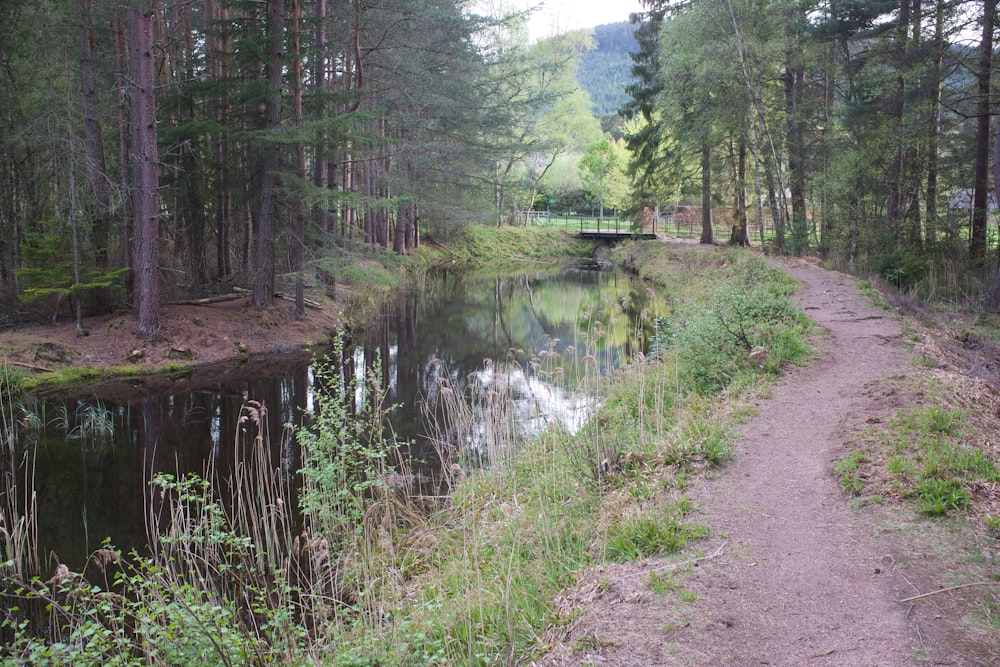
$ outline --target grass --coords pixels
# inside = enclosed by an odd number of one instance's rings
[[[487,263],[493,267],[514,263],[522,267],[525,262],[559,264],[571,258],[580,258],[593,256],[594,243],[574,238],[564,230],[551,228],[530,228],[509,226],[495,227],[472,225],[458,230],[449,238],[446,246],[426,246],[417,253],[417,259],[428,266],[454,263],[462,265]]]
[[[978,485],[1000,483],[1000,468],[997,461],[978,445],[980,434],[965,410],[932,403],[923,407],[899,410],[882,426],[869,428],[856,437],[865,444],[835,463],[835,470],[841,479],[841,486],[846,492],[909,499],[918,513],[934,517],[970,510],[973,499],[973,491]]]
[[[151,559],[131,557],[107,547],[104,571],[112,572],[107,589],[79,588],[96,570],[45,587],[27,577],[10,577],[25,598],[50,609],[39,626],[12,617],[2,621],[7,664],[43,659],[53,664],[108,661],[117,664],[178,664],[485,665],[527,662],[538,655],[541,633],[560,620],[552,608],[557,595],[573,586],[580,571],[611,561],[630,561],[672,553],[707,535],[708,527],[688,522],[691,505],[682,492],[690,477],[730,459],[731,427],[747,410],[740,400],[790,363],[806,359],[805,322],[783,302],[795,286],[757,261],[737,253],[675,253],[667,261],[644,249],[639,263],[673,284],[664,307],[676,313],[658,354],[601,377],[592,364],[573,374],[580,391],[602,398],[587,424],[575,433],[553,426],[528,439],[511,415],[509,394],[441,389],[451,404],[437,436],[453,491],[448,498],[417,499],[387,487],[386,474],[406,471],[387,440],[371,439],[383,409],[368,383],[379,374],[355,378],[370,399],[356,415],[347,410],[360,390],[331,369],[334,394],[321,398],[314,430],[303,434],[306,487],[301,495],[306,525],[292,529],[285,478],[272,462],[261,459],[238,472],[234,486],[238,496],[223,503],[204,478],[157,478],[150,492],[151,526],[167,526]],[[259,449],[267,411],[250,400],[245,407],[239,446]],[[476,252],[528,257],[513,231],[475,242]],[[750,362],[747,347],[767,346],[776,362],[760,366]],[[473,429],[490,444],[473,455],[464,448]],[[707,378],[695,367],[707,364],[724,370]],[[702,336],[714,323],[723,333]]]
[[[709,531],[707,526],[685,524],[680,520],[688,511],[672,507],[662,511],[628,518],[613,528],[607,537],[605,549],[606,557],[613,562],[630,562],[674,553],[683,549],[689,540],[705,537]]]

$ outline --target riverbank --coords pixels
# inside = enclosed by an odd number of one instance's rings
[[[580,313],[591,337],[604,337],[615,321],[656,318],[649,350],[620,371],[599,374],[597,360],[532,351],[532,371],[575,379],[570,390],[599,398],[601,408],[575,433],[552,423],[529,441],[517,434],[499,358],[463,392],[443,373],[435,395],[450,416],[438,425],[449,495],[400,492],[410,476],[393,440],[359,440],[347,425],[357,418],[382,422],[377,396],[355,415],[343,411],[373,387],[363,373],[329,384],[343,394],[318,412],[327,418],[302,442],[311,529],[244,531],[241,520],[285,521],[286,496],[273,491],[278,478],[251,478],[233,508],[254,508],[234,516],[207,491],[204,498],[170,480],[158,481],[165,512],[183,518],[164,550],[191,548],[212,577],[209,589],[193,585],[170,561],[127,566],[134,575],[114,586],[122,604],[97,594],[102,623],[77,610],[60,617],[65,633],[108,638],[140,608],[149,634],[168,636],[189,656],[286,664],[490,665],[511,662],[559,665],[739,664],[762,656],[780,665],[800,659],[848,665],[853,655],[900,656],[899,665],[925,656],[991,656],[992,644],[981,639],[998,605],[990,581],[993,555],[972,563],[974,553],[991,553],[990,517],[996,517],[995,452],[987,446],[966,458],[966,443],[987,443],[998,429],[988,391],[968,373],[996,362],[962,358],[939,338],[864,301],[854,280],[805,260],[783,261],[779,272],[752,251],[643,242],[616,248],[612,259],[647,280],[605,300],[609,309],[598,318]],[[955,622],[942,622],[929,607],[916,610],[900,630],[895,607],[886,613],[884,580],[907,583],[941,604],[932,588],[971,583],[948,607]],[[932,455],[955,499],[945,501],[946,522],[917,513],[924,463]],[[837,632],[827,608],[830,600],[867,600],[866,615],[890,622],[859,638],[852,624]],[[60,645],[68,660],[131,654],[95,641]],[[899,453],[893,437],[912,410],[907,427],[914,442],[932,442],[927,451]],[[250,404],[236,440],[254,442],[255,407]],[[241,592],[260,587],[252,624]],[[56,651],[15,633],[20,650]],[[156,663],[161,657],[136,644],[137,661]],[[809,367],[807,339],[821,352]],[[821,335],[805,319],[803,311],[824,327]],[[184,599],[158,595],[182,587]],[[470,441],[489,443],[474,452],[464,448]],[[801,636],[809,640],[793,646],[781,641]],[[211,644],[213,636],[226,636],[225,647]],[[962,477],[950,466],[969,463]]]
[[[255,364],[278,363],[287,356],[308,355],[311,350],[328,346],[334,335],[366,326],[387,294],[405,287],[416,272],[449,265],[464,270],[483,265],[523,269],[524,265],[551,265],[591,255],[594,244],[579,241],[558,230],[476,227],[457,232],[446,245],[430,242],[412,257],[402,258],[383,253],[339,253],[317,260],[317,270],[306,294],[310,304],[302,318],[294,317],[294,304],[280,297],[269,311],[254,308],[247,293],[234,291],[171,301],[160,306],[160,327],[152,339],[139,334],[135,313],[125,311],[85,318],[83,336],[71,320],[31,324],[0,332],[0,368],[15,379],[6,384],[27,392],[55,392],[117,380],[149,390],[169,388],[179,378],[186,382],[205,372],[213,375],[221,370],[236,373],[252,359]]]

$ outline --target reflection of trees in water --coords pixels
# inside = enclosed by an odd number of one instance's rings
[[[477,279],[453,273],[427,280],[424,294],[408,293],[386,308],[356,348],[328,361],[337,370],[325,379],[313,378],[308,364],[299,364],[273,376],[164,395],[137,396],[131,403],[101,404],[116,419],[113,440],[89,449],[51,428],[43,435],[47,446],[39,448],[37,468],[42,542],[73,568],[108,535],[122,548],[145,545],[146,508],[159,509],[148,483],[155,472],[202,475],[213,461],[217,492],[224,501],[237,463],[247,453],[236,445],[241,408],[247,398],[267,406],[267,454],[272,465],[281,470],[297,493],[301,452],[285,431],[285,424],[301,424],[308,419],[312,393],[330,391],[322,384],[340,376],[348,383],[381,356],[378,384],[385,391],[392,424],[385,425],[416,461],[426,461],[428,472],[436,463],[434,448],[424,434],[423,406],[439,411],[442,382],[459,392],[484,369],[484,358],[495,360],[494,372],[511,360],[524,375],[507,379],[527,405],[551,391],[540,380],[558,381],[571,390],[580,384],[579,361],[591,353],[612,365],[633,352],[635,333],[645,327],[654,297],[644,287],[614,274],[583,273],[570,277],[538,273]],[[606,355],[589,346],[583,335],[594,320],[609,321],[608,303],[616,306],[622,327],[605,335]],[[376,392],[369,391],[353,409],[372,410]],[[541,361],[538,352],[548,346],[556,354]]]

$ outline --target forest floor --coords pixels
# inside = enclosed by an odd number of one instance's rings
[[[1000,461],[1000,364],[995,345],[877,307],[852,278],[798,259],[780,265],[803,283],[797,297],[800,307],[821,327],[816,360],[809,366],[791,369],[767,394],[752,401],[753,417],[741,424],[732,462],[710,475],[692,480],[685,493],[696,506],[696,519],[712,529],[698,554],[603,567],[581,574],[578,584],[559,604],[567,619],[541,664],[550,667],[577,665],[641,666],[672,665],[890,666],[919,664],[1000,665],[1000,542],[981,528],[983,515],[1000,516],[1000,491],[995,485],[977,490],[973,514],[957,518],[927,519],[897,498],[869,502],[844,494],[833,468],[868,427],[886,426],[897,412],[934,401],[967,407],[975,415],[982,446]],[[89,335],[78,337],[72,321],[0,332],[0,361],[29,372],[91,366],[129,371],[122,392],[159,383],[198,382],[192,372],[211,377],[249,367],[259,374],[261,364],[282,356],[308,354],[306,343],[327,341],[338,324],[336,304],[295,319],[283,300],[264,313],[242,298],[208,305],[164,305],[158,334],[151,342],[138,335],[133,314],[118,314],[86,319]],[[182,374],[147,375],[177,366],[189,368]]]
[[[327,301],[321,309],[307,308],[304,319],[294,318],[293,303],[278,299],[271,310],[260,310],[253,306],[248,295],[239,295],[229,300],[203,304],[183,303],[166,304],[161,307],[159,329],[150,340],[140,334],[135,313],[123,312],[86,318],[84,324],[86,335],[78,335],[75,322],[69,321],[24,326],[0,332],[0,366],[7,364],[16,370],[28,372],[43,382],[52,377],[57,391],[66,390],[66,375],[76,369],[92,369],[95,374],[82,377],[89,391],[106,379],[110,386],[102,386],[101,395],[108,397],[118,391],[133,391],[136,385],[152,389],[184,382],[196,387],[200,377],[210,378],[208,384],[219,381],[219,374],[239,375],[244,370],[260,376],[263,364],[284,363],[293,357],[308,356],[310,346],[328,343],[343,320],[338,304]]]
[[[833,466],[867,425],[886,425],[895,413],[938,398],[927,387],[937,387],[955,401],[972,403],[986,439],[980,444],[1000,456],[1000,369],[995,351],[971,345],[875,306],[853,278],[798,260],[779,265],[802,282],[797,302],[822,330],[814,363],[790,370],[765,397],[753,400],[753,417],[740,425],[733,461],[711,475],[691,482],[685,494],[696,505],[695,519],[708,525],[712,536],[701,542],[702,554],[608,566],[581,574],[577,587],[560,602],[568,624],[560,630],[542,666],[612,665],[617,667],[667,665],[889,666],[922,664],[1000,665],[1000,593],[997,579],[1000,562],[1000,544],[975,518],[927,519],[895,497],[866,503],[843,492]],[[976,493],[978,511],[1000,514],[997,484]],[[976,585],[914,598],[940,589],[972,582]]]

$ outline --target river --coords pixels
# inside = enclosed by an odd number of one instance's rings
[[[378,367],[389,417],[386,427],[413,458],[416,473],[434,484],[435,448],[427,438],[426,414],[435,414],[443,385],[460,392],[470,382],[485,386],[502,380],[513,392],[517,422],[528,432],[554,422],[572,430],[580,426],[594,400],[586,377],[603,374],[629,360],[637,341],[647,340],[654,300],[646,287],[617,272],[584,270],[542,270],[518,275],[488,276],[441,272],[422,278],[385,306],[367,332],[353,334],[340,360],[352,374],[366,367]],[[155,472],[200,474],[214,461],[218,479],[227,479],[242,456],[237,441],[249,400],[267,406],[266,427],[271,458],[288,477],[296,475],[300,453],[290,432],[307,421],[318,386],[314,361],[301,359],[288,365],[269,362],[259,376],[243,374],[165,394],[136,393],[127,399],[113,401],[91,391],[53,401],[35,403],[18,416],[21,421],[17,443],[29,466],[16,474],[17,495],[22,498],[33,466],[39,546],[46,572],[56,560],[78,569],[105,539],[121,548],[144,548],[149,505],[155,504],[149,482]],[[474,432],[463,444],[474,452],[478,445]],[[368,398],[359,393],[355,398],[359,404]]]

